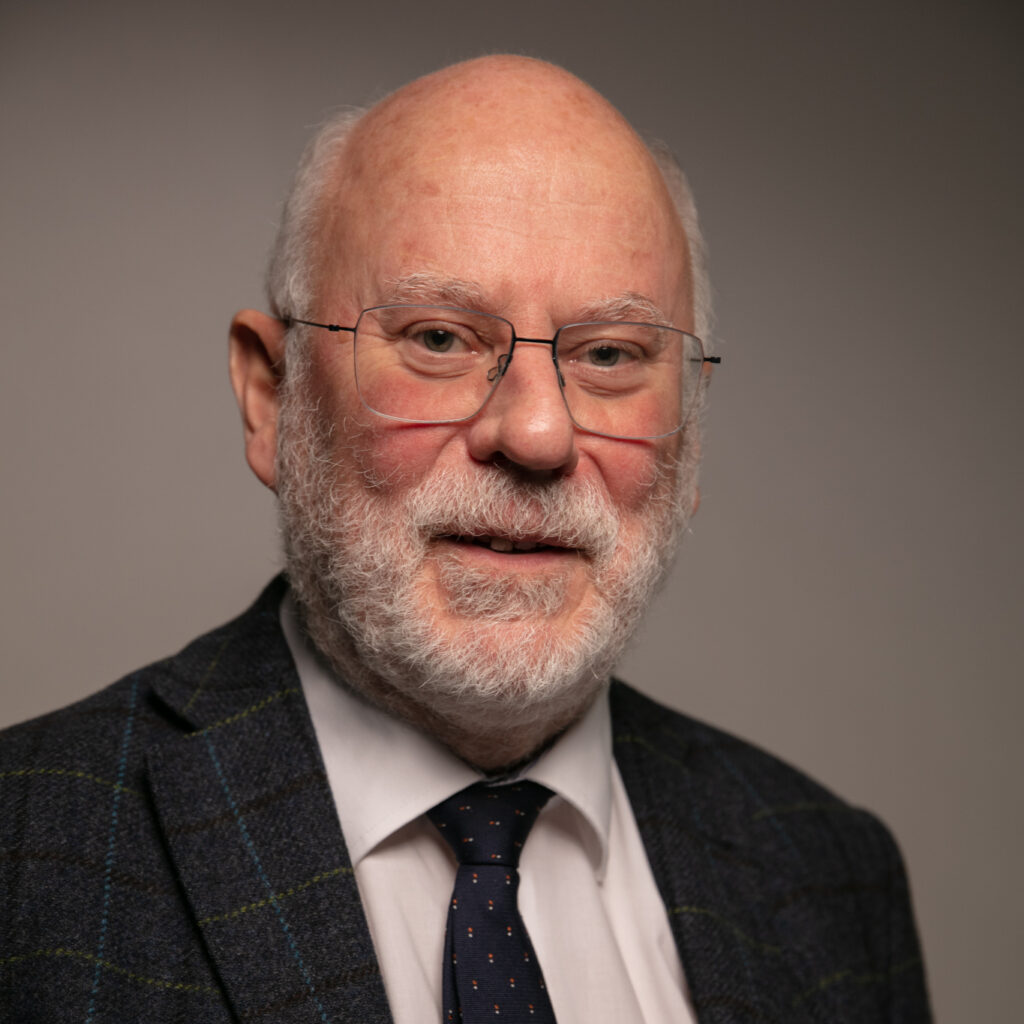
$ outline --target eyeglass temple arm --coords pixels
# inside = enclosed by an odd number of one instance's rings
[[[316,322],[285,315],[277,318],[288,328],[294,324],[299,324],[321,328],[333,332],[339,332],[343,331],[351,333],[355,333],[356,327],[347,327],[335,324],[328,324]]]

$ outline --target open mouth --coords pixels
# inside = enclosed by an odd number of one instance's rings
[[[543,541],[524,539],[514,539],[503,536],[468,536],[460,535],[441,538],[455,543],[466,544],[483,547],[496,552],[506,554],[519,554],[545,552],[573,553],[575,549],[567,548],[557,544]]]

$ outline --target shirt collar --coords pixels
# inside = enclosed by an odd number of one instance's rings
[[[482,775],[453,755],[447,748],[420,731],[357,697],[326,668],[301,630],[290,593],[281,604],[281,622],[308,705],[353,866],[390,835],[454,793],[482,779]],[[604,876],[611,807],[611,727],[606,687],[591,708],[519,775],[547,786],[577,811],[581,822],[580,835],[599,881]]]

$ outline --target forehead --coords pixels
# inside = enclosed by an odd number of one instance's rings
[[[477,116],[453,123],[421,118],[402,130],[393,122],[356,138],[325,203],[318,293],[327,302],[361,308],[386,299],[390,282],[420,273],[474,283],[493,310],[517,316],[516,308],[571,318],[574,307],[630,292],[644,295],[679,319],[686,316],[689,295],[686,247],[679,221],[657,169],[635,136],[616,125],[581,125],[558,133],[552,125],[488,124]]]

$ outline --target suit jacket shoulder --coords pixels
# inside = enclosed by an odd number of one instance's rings
[[[737,1021],[924,1022],[930,1019],[920,953],[902,861],[891,835],[874,816],[847,804],[802,773],[752,745],[653,702],[623,684],[614,683],[611,695],[615,755],[680,951],[695,1007],[702,1022]]]
[[[87,700],[9,730],[0,739],[0,890],[4,901],[0,931],[0,1020],[35,1021],[386,1021],[390,1019],[365,919],[296,673],[276,619],[284,583],[278,579],[242,617],[199,639],[177,655],[133,674]]]

